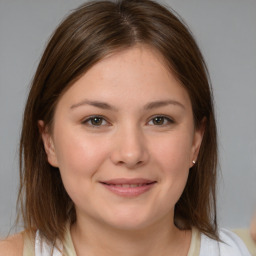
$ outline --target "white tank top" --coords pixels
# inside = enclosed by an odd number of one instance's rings
[[[61,243],[57,242],[57,246],[56,247],[50,246],[49,243],[47,243],[45,239],[42,238],[42,236],[40,236],[40,232],[38,231],[36,232],[35,243],[35,256],[62,256],[62,253],[63,247]],[[57,247],[59,248],[59,250],[56,248]],[[53,252],[53,254],[50,253]]]
[[[220,238],[223,242],[219,242],[212,239],[208,237],[201,233],[201,240],[200,251],[199,256],[251,256],[245,245],[242,241],[237,235],[230,231],[225,229],[221,229],[220,233]],[[62,256],[63,246],[62,244],[58,242],[56,247],[51,246],[39,235],[41,234],[37,230],[35,240],[35,256]],[[69,256],[76,256],[74,255],[66,255]],[[57,246],[60,250],[56,249]],[[53,254],[50,253],[53,252]]]

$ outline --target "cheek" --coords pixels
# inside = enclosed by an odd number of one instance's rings
[[[151,147],[154,152],[155,158],[162,167],[163,170],[168,172],[169,169],[173,174],[177,173],[178,174],[188,170],[190,165],[190,159],[192,147],[191,137],[186,134],[174,134],[171,136],[167,136],[152,145],[155,145]],[[161,143],[158,142],[161,141]]]
[[[65,131],[56,136],[55,142],[56,146],[56,154],[62,179],[67,191],[71,190],[69,189],[75,190],[80,187],[87,188],[83,185],[89,184],[95,178],[95,174],[99,169],[105,160],[107,156],[107,144],[103,144],[94,137],[85,136],[84,134],[78,133],[69,132]],[[100,147],[97,145],[101,145]]]
[[[189,172],[190,163],[191,145],[191,138],[188,136],[180,135],[176,134],[176,136],[171,136],[162,141],[163,142],[154,147],[154,157],[156,164],[160,169],[162,173],[162,183],[164,188],[165,194],[169,200],[175,203],[178,201],[185,187],[187,180]]]

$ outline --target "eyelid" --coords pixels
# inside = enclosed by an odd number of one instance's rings
[[[174,124],[175,123],[174,119],[169,116],[158,114],[159,115],[155,115],[151,117],[150,117],[149,121],[147,123],[151,122],[151,120],[152,122],[154,118],[159,117],[163,118],[168,121],[168,124],[158,125],[161,126],[165,126],[169,124]],[[157,126],[156,124],[155,126]]]
[[[93,116],[89,116],[83,119],[81,122],[83,125],[86,125],[93,128],[99,128],[103,126],[107,126],[111,125],[110,124],[108,120],[104,116],[100,115],[91,115]],[[96,126],[98,125],[89,124],[89,121],[93,119],[94,118],[99,118],[104,120],[107,124],[107,125],[106,124],[102,125],[103,124]]]
[[[92,115],[83,119],[81,122],[83,125],[87,125],[89,127],[95,128],[99,128],[103,126],[109,126],[111,125],[107,118],[101,115]],[[169,116],[167,116],[162,114],[158,114],[153,116],[147,121],[147,124],[152,121],[153,121],[153,119],[158,117],[163,118],[166,120],[167,120],[168,124],[162,124],[158,125],[159,126],[164,126],[168,125],[173,124],[175,123],[174,119]],[[94,118],[99,118],[105,121],[108,124],[102,124],[98,125],[88,124],[90,123],[88,122]],[[157,126],[157,125],[151,124],[153,125],[151,126]]]

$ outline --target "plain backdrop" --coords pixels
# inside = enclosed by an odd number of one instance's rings
[[[248,227],[252,215],[256,205],[256,91],[256,0],[166,0],[158,2],[167,4],[179,13],[189,26],[197,41],[207,62],[210,73],[214,91],[219,139],[219,150],[221,175],[218,185],[218,218],[221,226],[232,228]],[[51,33],[66,14],[84,2],[80,0],[0,0],[0,157],[0,236],[6,235],[12,225],[16,215],[16,210],[15,206],[18,186],[18,145],[23,112],[29,86],[43,50]]]

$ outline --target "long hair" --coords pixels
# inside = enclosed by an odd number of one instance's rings
[[[177,227],[181,229],[190,229],[193,225],[203,233],[218,240],[216,216],[216,199],[215,195],[216,179],[217,152],[216,129],[211,88],[207,69],[204,60],[196,43],[187,27],[173,10],[169,10],[155,2],[148,0],[123,0],[121,1],[95,1],[84,4],[70,14],[59,26],[53,34],[44,52],[34,77],[26,105],[20,142],[20,185],[18,201],[25,228],[28,232],[39,229],[46,238],[54,242],[57,238],[63,240],[66,221],[75,222],[76,218],[74,205],[64,188],[58,168],[54,168],[48,163],[41,136],[38,127],[38,120],[43,120],[46,126],[51,127],[54,117],[54,112],[61,95],[94,64],[111,54],[138,44],[143,44],[151,47],[159,52],[163,57],[167,65],[188,92],[192,105],[195,127],[199,127],[200,123],[205,120],[205,131],[198,157],[197,163],[191,168],[186,186],[180,198],[175,207],[174,220]]]

